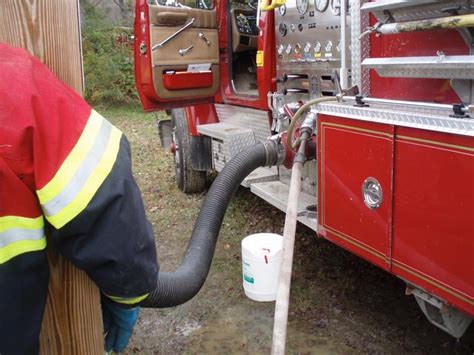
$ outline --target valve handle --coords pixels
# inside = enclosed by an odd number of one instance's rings
[[[270,11],[283,5],[285,5],[286,1],[287,0],[270,0],[270,4],[268,0],[261,0],[260,5],[261,10],[264,11]]]

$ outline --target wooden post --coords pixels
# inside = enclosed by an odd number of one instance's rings
[[[82,95],[83,91],[83,77],[79,14],[79,0],[0,0],[0,41],[19,47],[25,48],[47,65],[61,80]],[[50,280],[48,292],[48,299],[42,326],[40,354],[63,354],[104,354],[103,333],[99,291],[85,273],[77,269],[49,247],[48,254],[50,269]]]

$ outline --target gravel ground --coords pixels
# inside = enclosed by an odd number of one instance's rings
[[[456,344],[450,336],[429,324],[411,296],[405,296],[403,282],[362,260],[322,239],[318,239],[313,231],[299,225],[297,232],[289,320],[287,352],[291,354],[348,354],[371,353],[397,354],[402,353],[425,354],[473,354],[474,342],[474,329],[472,325],[462,339],[462,344]],[[272,232],[282,234],[285,215],[241,187],[231,203],[224,221],[210,274],[202,290],[193,300],[176,308],[159,310],[143,309],[126,354],[193,354],[197,353],[216,354],[226,353],[261,354],[270,353],[274,303],[257,303],[246,298],[242,289],[240,240],[247,235],[259,232]],[[157,136],[155,117],[141,113],[140,108],[97,108],[127,135],[132,145],[134,174],[142,191],[149,219],[154,227],[161,270],[170,271],[179,265],[204,195],[184,195],[175,186],[172,155],[161,148]]]

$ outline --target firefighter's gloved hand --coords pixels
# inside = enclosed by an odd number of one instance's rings
[[[140,307],[126,308],[111,300],[106,297],[102,297],[102,307],[105,336],[105,349],[108,353],[109,351],[120,352],[124,351],[128,344],[130,338],[133,332],[133,329],[138,317]]]

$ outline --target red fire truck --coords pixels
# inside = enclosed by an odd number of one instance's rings
[[[474,5],[470,0],[275,0],[258,2],[254,0],[152,0],[137,0],[135,26],[135,76],[141,102],[146,111],[172,109],[172,141],[178,186],[185,192],[202,191],[208,170],[220,171],[229,160],[245,147],[272,137],[286,147],[286,156],[293,151],[287,131],[302,104],[316,102],[304,114],[313,116],[317,124],[308,145],[297,219],[319,235],[363,258],[405,281],[424,313],[432,323],[456,337],[463,334],[474,316],[474,113],[473,98],[474,60],[473,49]],[[242,182],[252,192],[284,211],[288,201],[291,160],[287,158],[285,164],[257,169]]]

